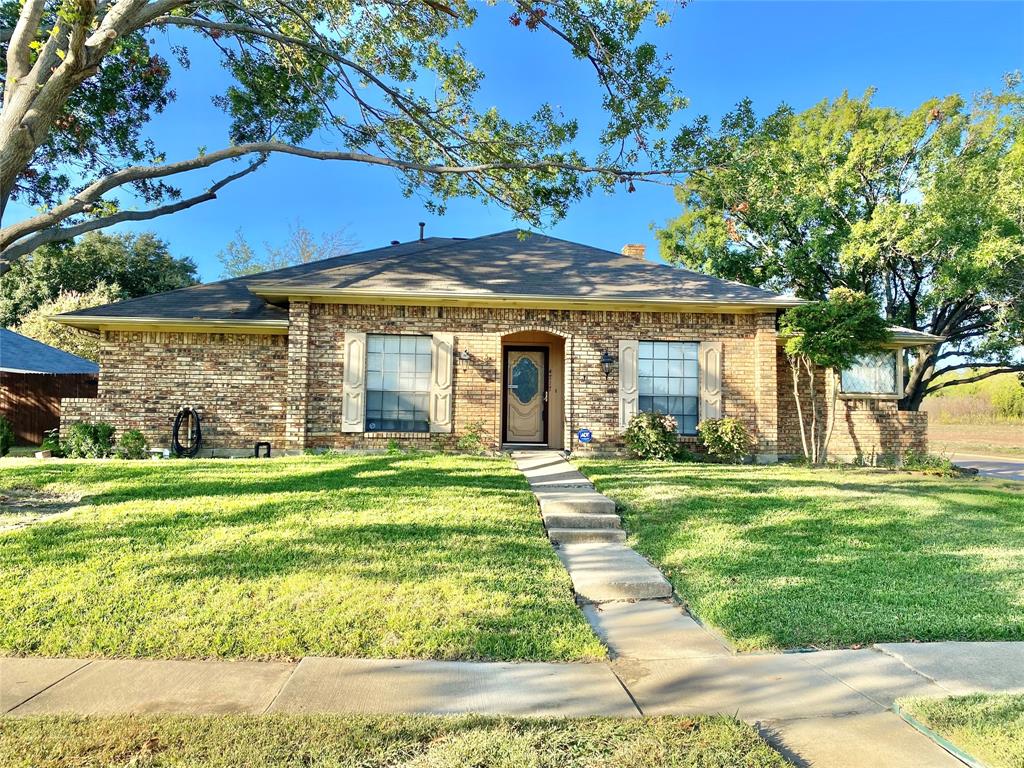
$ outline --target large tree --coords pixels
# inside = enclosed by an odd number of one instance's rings
[[[6,52],[0,131],[0,270],[38,246],[117,223],[167,215],[215,198],[221,188],[257,170],[272,153],[391,168],[400,174],[407,195],[419,190],[435,210],[455,195],[499,201],[529,224],[563,216],[568,205],[595,185],[631,187],[636,180],[677,170],[678,143],[663,140],[664,132],[683,101],[672,86],[666,60],[638,36],[643,23],[669,20],[653,1],[512,0],[504,10],[483,7],[508,19],[507,35],[492,43],[513,49],[522,34],[548,34],[595,73],[607,120],[592,158],[573,149],[579,126],[552,106],[539,102],[531,119],[511,120],[477,98],[483,74],[473,66],[459,40],[477,18],[477,5],[467,0],[8,0],[2,5],[0,40]],[[189,49],[202,43],[218,51],[231,83],[215,100],[230,118],[230,135],[220,137],[198,122],[194,127],[195,156],[168,160],[144,131],[174,96],[173,87],[195,86],[187,67]],[[184,192],[185,174],[214,166],[223,169],[201,189]],[[7,214],[12,199],[38,206],[39,212],[14,221]]]
[[[290,226],[288,236],[282,246],[264,242],[262,255],[252,247],[242,230],[237,230],[235,237],[216,255],[222,266],[222,278],[233,278],[331,258],[351,253],[359,243],[348,235],[344,228],[331,232],[323,233],[319,238],[301,223],[297,222]]]
[[[16,263],[10,271],[0,276],[0,327],[14,326],[28,313],[62,293],[91,294],[101,283],[113,287],[111,300],[132,298],[189,286],[198,282],[195,263],[189,259],[172,256],[166,243],[151,233],[136,234],[92,232],[73,242],[52,243],[42,246]]]
[[[915,354],[901,406],[916,410],[926,395],[948,385],[1024,369],[1021,348],[1024,343],[1024,111],[1018,76],[1012,76],[1001,93],[984,93],[969,102],[958,96],[930,100],[908,113],[873,105],[870,91],[861,98],[841,97],[798,113],[785,106],[760,119],[748,100],[724,117],[716,132],[703,120],[695,128],[697,170],[677,190],[684,211],[659,232],[662,253],[668,260],[729,278],[792,292],[809,300],[823,300],[833,288],[844,287],[877,297],[889,322],[946,337],[943,343]]]

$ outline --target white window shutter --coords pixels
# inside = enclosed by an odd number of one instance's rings
[[[366,333],[346,331],[344,341],[344,370],[342,416],[342,432],[364,432],[366,378],[365,374],[366,362]]]
[[[619,340],[619,428],[627,428],[630,421],[638,412],[638,364],[639,340]]]
[[[722,379],[722,342],[700,342],[700,420],[721,418],[723,414],[721,385]]]
[[[431,432],[440,433],[452,432],[452,387],[454,355],[453,356],[454,335],[450,333],[434,333],[432,337],[431,385],[429,415]]]

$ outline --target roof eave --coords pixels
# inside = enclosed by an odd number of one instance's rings
[[[314,301],[326,303],[427,305],[432,306],[488,306],[573,309],[607,309],[649,311],[765,311],[796,306],[805,302],[797,298],[781,296],[758,299],[738,299],[734,298],[681,300],[675,299],[646,299],[625,297],[542,296],[527,294],[454,294],[450,292],[372,291],[308,286],[300,287],[287,286],[276,283],[254,283],[249,286],[251,291],[265,300]]]
[[[126,317],[63,314],[50,317],[53,321],[72,327],[95,332],[103,330],[154,330],[206,332],[287,334],[289,323],[287,319],[250,319],[210,318],[181,318],[146,316]]]

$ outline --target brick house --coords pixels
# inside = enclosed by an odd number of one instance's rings
[[[694,441],[698,420],[725,415],[740,418],[755,436],[759,461],[801,450],[788,369],[776,331],[777,313],[798,302],[794,298],[645,260],[642,246],[626,246],[620,254],[541,235],[511,231],[472,239],[428,238],[266,273],[201,285],[62,315],[56,320],[101,334],[101,368],[98,398],[64,400],[62,423],[104,419],[119,429],[140,428],[154,447],[168,445],[173,417],[182,405],[194,406],[201,415],[205,449],[249,449],[257,441],[270,441],[276,450],[385,447],[392,440],[417,446],[479,433],[487,446],[542,445],[558,449],[606,452],[622,448],[622,428],[639,409],[673,413],[685,440]],[[897,410],[903,348],[935,342],[934,336],[897,328],[892,351],[845,373],[833,454],[867,457],[925,448],[927,415]],[[580,442],[580,430],[589,431],[591,442]]]

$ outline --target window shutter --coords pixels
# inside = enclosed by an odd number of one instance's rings
[[[631,419],[638,413],[638,364],[639,340],[619,340],[619,428],[627,428]]]
[[[365,375],[366,357],[366,333],[347,331],[344,340],[344,370],[342,416],[342,432],[364,432],[366,379]]]
[[[721,388],[722,342],[700,342],[700,420],[721,418],[723,414]]]
[[[450,333],[434,333],[432,338],[431,388],[429,413],[430,417],[430,432],[452,432],[452,392],[454,335]]]

